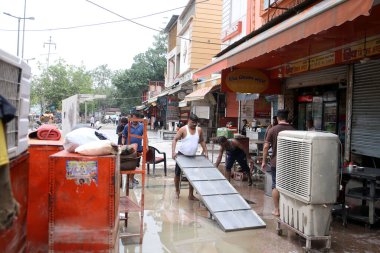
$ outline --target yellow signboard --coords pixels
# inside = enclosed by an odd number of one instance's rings
[[[380,38],[375,39],[370,41],[369,40],[366,47],[367,49],[366,55],[369,56],[373,55],[380,54]]]
[[[309,65],[309,64],[308,60],[303,60],[292,63],[289,63],[286,68],[286,73],[289,74],[293,74],[308,71]]]
[[[331,53],[330,53],[314,57],[310,58],[310,70],[317,69],[323,67],[329,66],[335,64],[335,53],[333,52]]]
[[[249,93],[261,93],[267,89],[269,85],[269,80],[266,74],[258,70],[254,69],[237,69],[227,74],[225,81],[226,85],[230,90],[234,92]]]

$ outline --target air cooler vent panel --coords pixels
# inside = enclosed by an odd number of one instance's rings
[[[277,170],[276,174],[277,184],[277,189],[282,193],[308,204],[320,204],[335,203],[337,197],[338,181],[339,140],[337,135],[329,133],[300,131],[283,131],[278,135],[277,152]]]
[[[279,170],[277,173],[279,178],[277,182],[283,189],[296,194],[305,201],[310,201],[310,170],[311,158],[309,154],[311,154],[311,143],[305,143],[307,142],[300,143],[295,141],[284,139],[278,139],[278,145],[287,152],[279,152],[277,167],[286,168],[288,169],[284,170]]]

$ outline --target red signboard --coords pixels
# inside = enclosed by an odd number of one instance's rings
[[[298,102],[313,102],[313,96],[309,95],[304,95],[306,96],[299,96],[298,98]]]

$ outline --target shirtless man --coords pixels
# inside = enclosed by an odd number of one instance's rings
[[[173,140],[172,145],[172,158],[176,159],[177,155],[195,156],[198,148],[198,143],[202,146],[202,155],[208,156],[207,148],[206,145],[201,128],[197,126],[198,121],[198,117],[194,114],[190,114],[187,125],[180,128],[177,133]],[[176,191],[176,198],[179,199],[180,190],[179,188],[181,171],[180,167],[176,163],[174,180]],[[193,187],[189,182],[189,194],[188,196],[189,200],[197,200],[193,194]],[[178,149],[178,153],[176,153],[176,145],[179,140],[182,140],[179,148]]]

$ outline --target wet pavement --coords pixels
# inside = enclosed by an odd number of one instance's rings
[[[149,144],[166,153],[168,160],[168,174],[165,178],[162,164],[156,165],[156,175],[147,175],[145,189],[144,235],[142,245],[138,244],[139,237],[131,237],[120,239],[118,247],[120,252],[137,253],[164,253],[168,252],[189,253],[210,253],[276,252],[304,252],[305,239],[293,232],[283,227],[283,236],[278,236],[276,229],[276,219],[271,214],[273,207],[272,198],[264,195],[264,179],[255,180],[253,186],[248,186],[246,181],[231,180],[232,184],[247,201],[253,209],[267,224],[266,228],[228,232],[224,232],[213,219],[209,218],[209,214],[206,208],[198,201],[191,201],[187,200],[188,188],[188,182],[183,182],[179,201],[175,197],[174,178],[174,167],[175,163],[171,158],[171,141],[161,140],[156,132],[149,132]],[[369,228],[360,223],[348,222],[348,226],[344,227],[340,218],[334,217],[331,227],[331,233],[332,239],[330,252],[380,252],[380,226]],[[139,233],[140,218],[139,213],[130,213],[130,219],[128,225],[129,232]],[[312,252],[322,252],[326,241],[312,241]],[[116,140],[115,127],[107,126],[101,130],[112,139]],[[137,186],[131,192],[131,196],[138,202],[141,198],[141,186]],[[212,155],[209,151],[209,159],[216,160],[217,150]],[[140,176],[135,177],[141,181]],[[223,171],[222,165],[219,170]],[[208,146],[211,151],[211,145]]]

